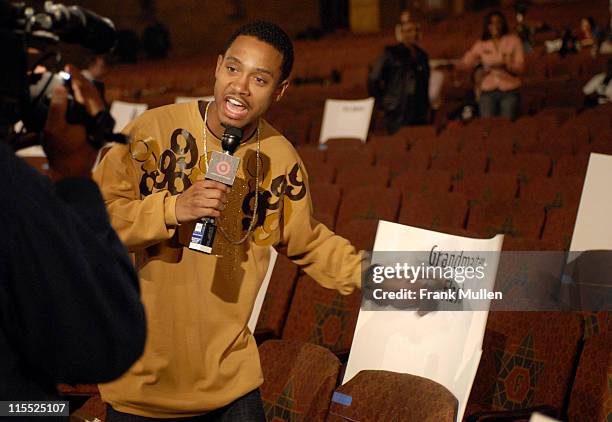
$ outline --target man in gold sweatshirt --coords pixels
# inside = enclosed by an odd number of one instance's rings
[[[114,228],[135,257],[148,324],[148,336],[143,356],[118,380],[100,386],[102,397],[108,404],[108,421],[193,418],[199,421],[265,421],[258,389],[263,380],[256,343],[247,325],[259,289],[269,263],[269,245],[283,252],[323,286],[348,294],[361,284],[361,256],[351,244],[312,218],[312,208],[306,169],[292,145],[261,117],[273,101],[279,101],[286,90],[293,61],[293,48],[289,37],[275,24],[257,22],[240,27],[228,41],[223,54],[218,57],[215,75],[214,101],[175,104],[147,111],[124,130],[132,136],[131,145],[117,145],[110,150],[95,172],[95,179],[100,184]],[[204,179],[211,151],[221,151],[220,139],[226,125],[243,128],[244,138],[234,155],[240,158],[240,166],[231,192],[225,185]],[[216,217],[218,228],[212,256],[186,248],[195,224],[203,217]]]

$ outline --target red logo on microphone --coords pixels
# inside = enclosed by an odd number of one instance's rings
[[[215,168],[215,172],[222,176],[228,176],[231,170],[231,166],[228,162],[224,161],[219,161],[221,162],[218,162]]]

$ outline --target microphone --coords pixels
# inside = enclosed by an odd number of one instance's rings
[[[222,137],[221,145],[224,153],[213,151],[205,178],[209,180],[214,180],[229,186],[233,185],[240,161],[240,159],[232,155],[240,144],[243,134],[243,129],[230,126],[226,126],[225,131]],[[206,253],[211,254],[217,228],[215,218],[211,217],[204,217],[196,225],[191,237],[189,249]]]

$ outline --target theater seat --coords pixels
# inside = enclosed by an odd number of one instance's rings
[[[350,188],[352,186],[370,186],[384,188],[388,187],[390,176],[390,171],[388,167],[380,165],[366,168],[352,166],[342,169],[337,174],[335,183],[338,185]]]
[[[463,229],[468,210],[468,202],[466,197],[460,194],[455,193],[441,192],[442,193],[420,194],[405,194],[403,198],[398,223],[433,230],[439,230],[443,228]]]
[[[324,163],[326,160],[326,155],[325,151],[320,150],[317,148],[308,146],[306,147],[297,147],[296,150],[298,154],[306,166],[309,171],[311,165],[316,165],[320,163]]]
[[[579,351],[579,345],[582,332],[582,323],[577,312],[534,312],[505,311],[501,312],[490,312],[483,342],[483,352],[466,411],[466,421],[525,420],[530,416],[517,417],[526,409],[543,406],[553,409],[557,418],[564,411],[565,401],[571,387],[575,359]],[[481,417],[489,412],[489,418]],[[508,419],[494,419],[504,416]],[[575,419],[584,421],[594,419]],[[503,412],[497,415],[493,412]],[[515,417],[510,417],[514,411]]]
[[[546,210],[546,220],[542,234],[542,239],[548,241],[556,242],[562,244],[565,249],[569,248],[577,215],[577,207],[569,207],[567,208],[550,208]]]
[[[467,229],[481,234],[487,236],[491,236],[498,233],[502,233],[509,236],[529,238],[539,238],[544,222],[545,214],[543,206],[538,204],[526,201],[492,201],[485,203],[471,204],[468,220]]]
[[[372,251],[374,243],[379,221],[375,220],[355,219],[343,224],[337,234],[347,239],[359,250],[363,250]]]
[[[379,220],[396,221],[400,205],[401,194],[397,189],[391,188],[365,187],[359,187],[344,191],[339,210],[336,225],[337,230],[341,230],[343,225],[354,219]]]
[[[283,340],[294,340],[312,343],[326,348],[344,358],[350,349],[361,301],[361,292],[357,290],[348,296],[342,295],[335,290],[325,288],[316,283],[311,277],[304,275],[299,278],[282,336]]]
[[[451,187],[451,172],[447,170],[426,170],[408,169],[397,176],[392,182],[392,187],[399,189],[404,194],[440,194],[449,192]]]
[[[514,156],[508,156],[500,155],[492,157],[489,164],[489,172],[494,173],[511,173],[517,175],[522,180],[535,177],[547,177],[551,168],[551,161],[550,157],[544,154],[523,154],[521,153]]]
[[[365,148],[359,148],[350,150],[338,149],[327,151],[327,162],[334,165],[338,170],[349,167],[361,167],[365,171],[374,164],[374,153],[372,150]]]
[[[518,189],[518,182],[516,173],[502,173],[500,174],[468,175],[455,183],[453,191],[464,195],[470,200],[474,200],[484,202],[491,201],[514,200]]]
[[[305,164],[309,182],[311,185],[316,184],[322,184],[333,183],[336,176],[336,171],[335,167],[331,164],[326,163],[322,162],[313,162]]]
[[[289,309],[290,303],[298,273],[298,266],[282,254],[278,254],[269,285],[260,313],[254,335],[258,340],[271,338],[280,338]]]
[[[612,316],[610,312],[584,312],[584,346],[580,358],[571,394],[568,415],[569,420],[576,421],[585,420],[583,416],[588,415],[594,421],[610,421],[612,417]]]
[[[329,228],[333,230],[335,226],[336,218],[337,213],[341,198],[341,187],[327,183],[321,184],[313,184],[311,187],[311,198],[314,212],[313,215],[317,220],[324,224]]]
[[[91,422],[95,421],[104,422],[106,419],[106,405],[101,399],[100,395],[94,395],[83,404],[80,408],[70,414],[70,422]]]
[[[577,156],[569,155],[562,155],[554,164],[552,172],[552,177],[568,177],[568,176],[585,178],[587,168],[589,159],[589,154],[575,155]]]
[[[545,205],[547,209],[550,208],[576,208],[579,202],[584,180],[579,177],[568,177],[549,178],[545,177],[536,177],[521,183],[519,197],[534,200]]]
[[[369,422],[392,421],[447,422],[455,421],[458,405],[457,399],[443,386],[431,380],[414,375],[378,370],[363,370],[345,384],[336,389],[335,397],[330,406],[327,422],[343,422],[350,421]]]
[[[268,340],[259,347],[260,359],[264,377],[264,382],[260,388],[265,413],[267,421],[282,422],[324,422],[327,413],[332,393],[336,383],[340,367],[340,363],[336,357],[326,349],[312,344],[289,340]]]
[[[433,170],[444,170],[451,171],[454,179],[459,179],[467,175],[484,175],[488,161],[488,156],[486,153],[466,152],[457,153],[457,152],[442,151],[438,153],[432,154],[430,168]]]

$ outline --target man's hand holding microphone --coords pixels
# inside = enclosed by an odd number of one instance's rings
[[[220,216],[228,201],[228,195],[231,189],[224,184],[213,180],[199,180],[177,197],[176,204],[176,217],[179,224],[191,222],[198,220],[205,217],[211,217],[216,218]]]

